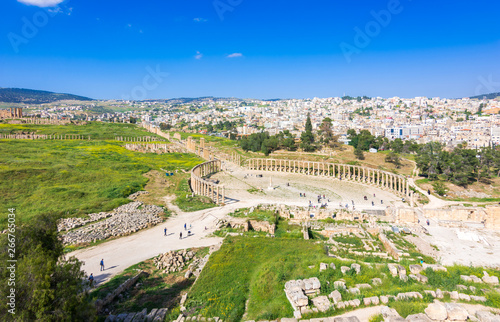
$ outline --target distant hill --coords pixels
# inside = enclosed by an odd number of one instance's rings
[[[65,100],[69,100],[90,101],[94,99],[70,94],[52,93],[54,92],[36,90],[15,88],[0,88],[0,102],[15,103],[38,104],[49,103],[57,101]]]
[[[469,98],[473,99],[484,99],[482,98],[490,99],[494,99],[498,97],[500,97],[500,92],[495,92],[497,93],[491,93],[487,94],[479,95],[472,97]]]

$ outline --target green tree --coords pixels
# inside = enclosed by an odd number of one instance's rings
[[[355,149],[354,152],[355,157],[360,160],[364,160],[365,159],[363,150],[359,147]]]
[[[318,148],[313,144],[315,140],[314,138],[314,134],[312,132],[312,124],[309,113],[306,120],[305,129],[305,131],[301,133],[301,142],[300,146],[303,151],[308,152],[313,152]]]
[[[445,184],[440,181],[437,181],[432,184],[434,190],[438,195],[443,196],[447,193],[448,189],[446,188]]]
[[[171,125],[169,124],[164,123],[160,123],[160,129],[163,131],[169,131],[171,129]]]
[[[385,162],[393,163],[395,166],[395,167],[399,169],[402,166],[401,159],[398,154],[391,151],[385,158]]]
[[[15,286],[16,294],[16,315],[12,315],[5,310],[0,310],[0,320],[5,321],[15,320],[20,321],[95,321],[95,310],[86,297],[86,275],[81,269],[82,263],[75,258],[64,258],[62,242],[58,239],[56,221],[53,216],[45,215],[38,218],[29,223],[16,228],[16,282]],[[0,283],[0,295],[5,299],[10,292],[10,286],[6,283]],[[0,275],[3,281],[8,281],[10,270],[0,269]],[[3,234],[0,238],[2,249],[7,249],[7,234]],[[8,253],[4,251],[0,253],[0,260],[6,264]]]

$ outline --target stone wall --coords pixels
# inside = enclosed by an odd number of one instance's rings
[[[388,207],[386,210],[386,214],[390,216],[395,223],[402,223],[417,224],[418,222],[418,217],[416,212],[415,209],[411,208],[402,208]]]
[[[472,222],[483,223],[486,218],[486,213],[483,208],[469,207],[452,207],[448,209],[424,209],[423,212],[424,217],[439,220],[453,221]]]
[[[261,231],[266,232],[273,235],[275,234],[275,230],[276,228],[275,224],[272,224],[266,221],[261,221],[251,220],[247,223],[249,223],[248,227],[249,229],[253,229],[255,231]]]
[[[149,274],[143,271],[142,271],[133,277],[127,280],[110,293],[103,299],[101,300],[97,300],[95,303],[96,309],[99,313],[103,308],[103,307],[107,305],[113,301],[117,296],[129,288],[136,283],[139,278],[143,276],[148,276]]]
[[[361,221],[369,218],[370,215],[356,211],[351,211],[343,209],[337,209],[333,210],[321,209],[316,208],[316,209],[306,207],[290,206],[280,205],[279,210],[279,215],[284,218],[289,219],[293,222],[302,222],[312,220],[322,220],[330,218],[337,220]]]
[[[397,260],[402,256],[402,251],[399,250],[383,233],[379,233],[379,239],[382,243],[384,246],[387,252]]]

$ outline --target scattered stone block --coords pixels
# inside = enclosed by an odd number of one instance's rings
[[[486,297],[482,296],[478,296],[472,295],[470,296],[471,300],[481,302],[485,302],[487,301]]]
[[[337,289],[344,289],[345,291],[346,287],[345,282],[343,281],[335,281],[334,284],[334,288]]]
[[[352,264],[351,265],[351,269],[354,269],[356,272],[356,274],[359,274],[361,270],[361,265],[354,263]]]
[[[449,292],[450,298],[456,300],[458,300],[459,299],[458,294],[458,292],[456,291],[451,291],[453,292]]]
[[[334,263],[330,263],[330,268],[332,269],[336,269],[336,267]]]
[[[489,274],[485,271],[483,271],[484,277],[483,275],[482,279],[484,282],[485,283],[493,285],[497,285],[499,284],[499,280],[497,276],[489,276]]]
[[[461,280],[465,281],[466,282],[471,282],[472,280],[470,276],[464,275],[460,275]]]
[[[423,269],[421,265],[410,265],[409,268],[411,273],[414,274],[419,274]]]
[[[407,316],[406,321],[417,322],[431,322],[432,320],[426,315],[422,313],[418,313],[420,314],[416,314]]]
[[[388,264],[388,268],[392,276],[395,277],[398,275],[398,269],[396,264]]]
[[[331,298],[334,302],[335,303],[340,303],[338,302],[342,301],[342,297],[341,293],[337,290],[334,291],[329,294],[329,298]]]
[[[470,291],[474,292],[475,294],[476,290],[476,287],[472,286],[469,286]]]
[[[424,293],[427,294],[431,295],[433,298],[436,298],[437,296],[435,291],[431,290],[425,290]]]
[[[463,321],[467,320],[468,316],[468,312],[464,308],[457,304],[453,303],[445,303],[445,307],[447,312],[447,316],[449,320],[454,321]]]
[[[127,322],[131,322],[136,314],[135,312],[133,313],[129,313],[125,319],[122,321]]]
[[[382,284],[382,280],[379,278],[374,278],[371,280],[373,285],[377,286]]]
[[[463,293],[459,293],[459,299],[461,300],[470,301],[471,299],[472,298],[468,295]]]
[[[446,320],[447,316],[447,312],[446,308],[441,302],[437,301],[433,303],[429,304],[427,308],[424,310],[427,316],[432,320],[436,320],[441,321]]]
[[[327,296],[318,296],[320,297],[313,298],[312,301],[314,305],[319,311],[324,312],[328,311],[331,307],[331,304]]]
[[[329,266],[325,263],[320,263],[320,268],[319,270],[320,272],[326,270],[328,267]]]
[[[357,288],[349,288],[348,291],[349,293],[354,294],[360,294],[360,290]]]
[[[400,316],[396,310],[392,308],[386,307],[388,306],[383,306],[382,308],[381,306],[381,311],[380,311],[384,319],[385,320],[386,320],[392,317],[393,318],[400,318]]]
[[[351,316],[349,317],[335,317],[333,321],[336,322],[360,322],[360,320],[355,316]]]
[[[404,282],[408,281],[408,276],[405,274],[400,274],[399,276],[400,280],[404,281]]]
[[[414,274],[409,274],[408,277],[414,280],[417,280],[417,276]]]
[[[361,289],[370,289],[373,287],[369,284],[364,283],[362,284],[356,284],[356,288]]]
[[[428,282],[428,278],[426,276],[419,274],[416,275],[418,281],[425,284],[426,283]]]
[[[303,308],[302,306],[300,310],[301,314],[309,314],[314,312],[309,308],[305,306]]]
[[[475,314],[477,318],[480,322],[500,322],[500,316],[499,316],[487,311],[478,310]]]
[[[336,304],[336,307],[339,309],[344,309],[345,307],[345,302],[340,302]]]
[[[389,298],[387,296],[383,295],[380,296],[380,300],[383,304],[387,304],[389,302]]]
[[[456,284],[457,289],[460,290],[465,290],[468,288],[466,286],[458,284],[457,286]]]
[[[470,277],[473,283],[483,283],[483,281],[478,277],[474,275],[470,275],[469,277]]]
[[[436,298],[441,299],[444,297],[444,296],[441,290],[439,289],[437,289],[436,292]]]
[[[341,271],[344,275],[348,270],[349,272],[350,268],[346,266],[341,266]]]
[[[396,296],[396,300],[401,300],[415,298],[423,298],[423,296],[418,292],[407,292],[405,293],[400,293]]]

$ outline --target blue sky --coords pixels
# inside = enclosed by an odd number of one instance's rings
[[[344,94],[390,97],[438,96],[455,98],[500,90],[500,24],[498,20],[500,5],[497,1],[448,1],[398,0],[382,1],[347,0],[272,1],[250,0],[148,0],[135,2],[84,0],[67,0],[54,7],[59,0],[3,0],[0,5],[0,87],[19,87],[71,93],[102,99],[195,97],[202,96],[230,96],[246,98],[304,98],[340,96]]]

